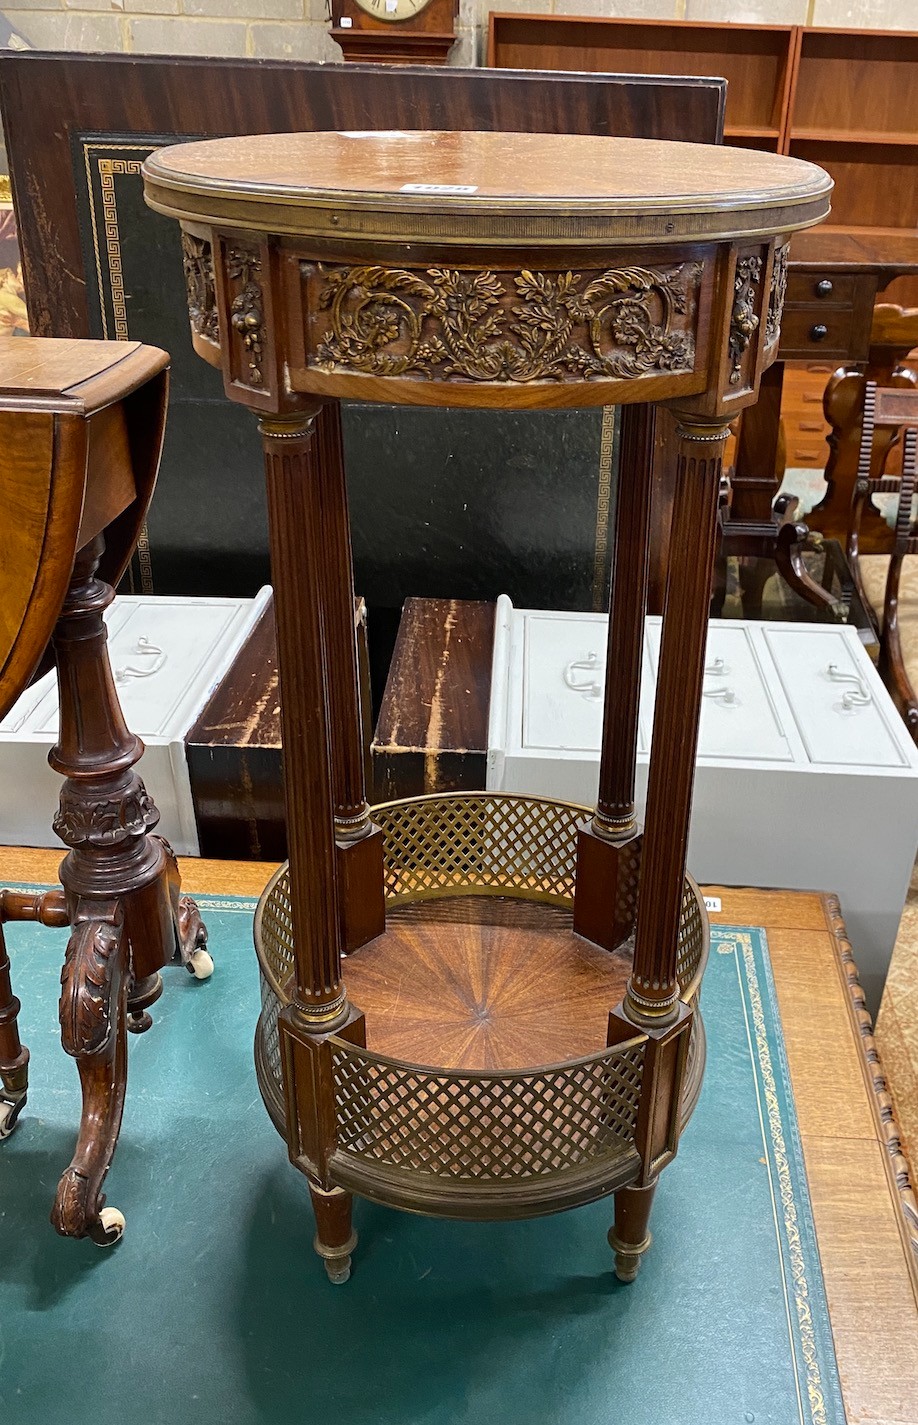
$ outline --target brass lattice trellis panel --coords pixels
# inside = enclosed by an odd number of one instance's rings
[[[339,1151],[410,1171],[451,1178],[507,1180],[559,1171],[605,1157],[615,1158],[632,1142],[640,1098],[645,1042],[608,1050],[573,1064],[518,1073],[455,1073],[426,1070],[368,1052],[344,1041],[334,1041],[333,1066]]]

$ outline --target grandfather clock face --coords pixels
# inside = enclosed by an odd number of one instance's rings
[[[413,18],[419,14],[430,4],[432,0],[355,0],[360,8],[375,19],[384,22],[397,22]]]

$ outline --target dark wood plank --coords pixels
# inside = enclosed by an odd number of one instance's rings
[[[477,601],[410,599],[406,602],[371,750],[376,802],[434,791],[475,790],[485,787],[495,605]]]

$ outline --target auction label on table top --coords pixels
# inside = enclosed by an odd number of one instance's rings
[[[418,183],[407,183],[402,185],[400,191],[407,193],[457,195],[464,195],[473,194],[478,191],[477,185],[461,185]]]

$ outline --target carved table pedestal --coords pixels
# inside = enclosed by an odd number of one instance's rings
[[[24,919],[72,929],[63,966],[60,1017],[63,1048],[77,1060],[84,1106],[75,1154],[58,1187],[51,1221],[60,1233],[109,1245],[121,1237],[125,1218],[106,1203],[101,1190],[117,1143],[126,1086],[126,1031],[142,1032],[153,1023],[148,1010],[163,991],[159,971],[178,953],[191,974],[206,979],[213,968],[197,906],[181,894],[178,869],[169,844],[152,833],[160,817],[136,770],[144,745],[125,726],[109,663],[104,613],[134,549],[155,485],[165,425],[168,359],[164,352],[134,343],[24,339],[8,343],[0,386],[0,481],[5,519],[4,556],[0,561],[0,717],[6,714],[28,682],[50,642],[57,668],[60,706],[59,738],[48,759],[65,779],[53,828],[70,850],[59,871],[63,890],[33,895],[0,889],[0,923]],[[6,950],[0,929],[0,1140],[10,1134],[26,1101],[28,1052],[20,1042]]]

